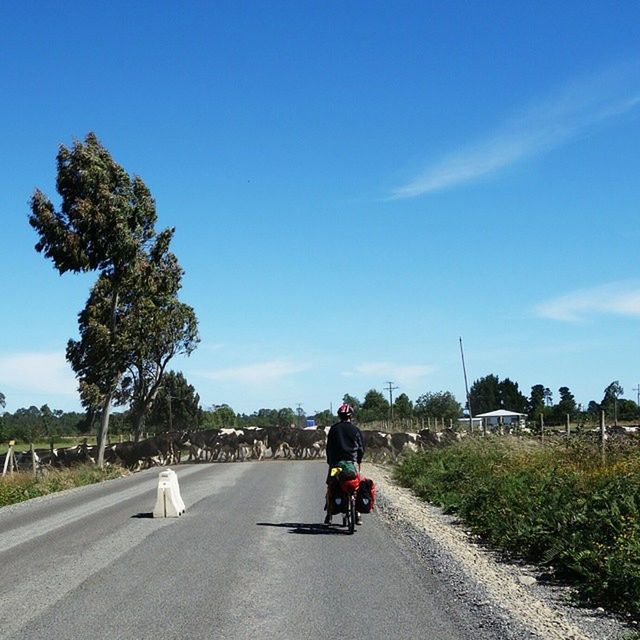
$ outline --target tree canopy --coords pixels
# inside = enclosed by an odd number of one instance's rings
[[[69,340],[66,355],[78,377],[81,400],[89,412],[99,413],[101,418],[98,434],[100,465],[103,460],[112,403],[122,403],[131,400],[140,418],[153,403],[167,362],[176,353],[190,353],[198,341],[195,315],[192,309],[178,302],[177,297],[182,272],[175,257],[168,249],[174,230],[157,233],[155,203],[148,188],[138,176],[131,176],[115,162],[93,133],[89,133],[83,142],[75,141],[71,148],[60,147],[57,159],[57,189],[63,201],[58,212],[49,199],[37,188],[32,198],[29,221],[40,237],[35,249],[51,259],[59,273],[97,271],[98,279],[92,288],[85,308],[79,315],[80,340]]]
[[[604,410],[606,415],[614,418],[615,423],[617,424],[618,416],[618,400],[624,392],[624,391],[617,379],[608,385],[605,389],[603,398],[600,404],[602,410]]]
[[[158,431],[185,430],[194,430],[198,428],[202,419],[202,410],[200,406],[200,398],[195,389],[187,380],[181,372],[167,371],[163,377],[162,384],[159,388],[147,420],[149,425]]]
[[[413,403],[405,393],[400,393],[397,397],[393,405],[393,414],[394,418],[399,419],[408,419],[412,418],[413,414]]]
[[[390,405],[382,393],[374,389],[370,389],[367,393],[361,406],[359,409],[358,418],[361,422],[369,422],[388,419]]]
[[[202,422],[201,426],[207,428],[232,428],[236,426],[237,419],[234,411],[229,405],[224,404],[220,405],[214,405],[209,410],[202,412]]]
[[[455,420],[461,416],[462,412],[462,408],[460,404],[452,393],[446,391],[444,392],[427,392],[419,397],[416,401],[415,406],[415,416],[423,418],[428,418],[451,419]]]
[[[519,390],[518,384],[507,378],[501,381],[497,375],[491,374],[475,381],[472,386],[469,393],[474,416],[480,414],[503,408],[508,410],[525,413],[527,408],[527,399]]]
[[[88,133],[84,142],[76,140],[71,148],[60,146],[57,158],[57,190],[62,199],[61,208],[56,212],[53,203],[37,188],[31,200],[30,224],[38,232],[40,239],[34,248],[51,259],[59,273],[95,271],[112,274],[118,279],[146,243],[153,237],[156,218],[155,204],[149,190],[139,177],[130,177],[124,169],[114,161],[94,133]]]

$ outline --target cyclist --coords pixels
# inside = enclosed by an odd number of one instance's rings
[[[352,423],[353,409],[348,403],[343,403],[338,409],[339,422],[333,425],[328,432],[326,446],[326,455],[329,471],[327,478],[329,484],[331,468],[337,466],[340,461],[350,461],[357,464],[359,473],[364,452],[364,440],[360,429]],[[331,519],[329,511],[325,519],[325,524],[329,524]],[[358,513],[357,524],[361,524],[361,519]]]

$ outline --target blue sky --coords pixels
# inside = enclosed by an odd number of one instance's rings
[[[197,389],[204,407],[227,402],[238,412],[300,404],[309,414],[336,404],[346,392],[359,396],[390,381],[413,399],[427,391],[451,390],[462,402],[464,389],[458,339],[462,335],[470,381],[491,373],[517,381],[527,396],[533,384],[570,387],[579,402],[599,401],[608,383],[617,379],[633,400],[640,382],[638,329],[640,322],[640,5],[636,2],[361,2],[105,3],[1,2],[0,7],[0,76],[1,84],[0,191],[2,302],[0,317],[0,386],[10,411],[33,405],[69,410],[80,408],[73,375],[63,357],[67,339],[77,336],[77,319],[95,275],[59,275],[35,249],[36,233],[28,226],[29,198],[37,186],[55,200],[56,149],[93,130],[119,163],[145,180],[156,199],[160,227],[176,226],[173,248],[186,272],[180,299],[196,308],[203,343],[191,357],[173,363]]]

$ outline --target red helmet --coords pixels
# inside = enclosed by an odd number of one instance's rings
[[[347,403],[344,403],[338,408],[337,413],[339,417],[352,417],[353,413],[353,409],[352,406]]]

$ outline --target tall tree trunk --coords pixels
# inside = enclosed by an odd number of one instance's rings
[[[98,432],[98,466],[102,468],[104,465],[104,454],[106,447],[108,431],[108,427],[112,400],[113,396],[113,391],[106,396],[102,407],[100,424]]]
[[[111,406],[115,390],[115,384],[106,395],[102,406],[101,419],[98,435],[98,465],[102,468],[104,465],[104,454],[106,447]],[[111,320],[111,339],[112,345],[115,339],[116,329],[117,310],[119,299],[118,287],[115,286],[112,293]]]
[[[146,417],[156,398],[161,385],[160,384],[164,367],[163,365],[159,370],[159,373],[149,392],[145,394],[144,391],[140,391],[139,398],[133,403],[133,412],[134,418],[133,422],[134,428],[134,436],[135,442],[138,442],[142,435],[144,429]],[[143,366],[138,366],[138,375],[141,382],[143,377]],[[145,384],[141,389],[147,389]]]
[[[145,419],[145,413],[144,409],[137,409],[134,414],[134,441],[137,443],[140,439],[144,429]]]

